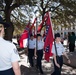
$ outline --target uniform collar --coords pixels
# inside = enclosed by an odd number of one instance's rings
[[[0,37],[0,41],[1,40],[4,38]]]
[[[56,41],[56,44],[61,44],[61,42],[57,43]]]
[[[38,40],[38,42],[41,42],[41,40]]]
[[[33,39],[31,39],[29,40],[33,41]]]

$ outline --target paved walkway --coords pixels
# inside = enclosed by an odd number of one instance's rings
[[[20,56],[21,57],[21,61],[19,62],[21,69],[21,74],[24,75],[40,75],[39,70],[38,72],[34,66],[34,68],[30,68],[29,65],[29,63],[27,59],[27,54],[26,56],[23,52]],[[49,63],[44,60],[42,60],[43,65],[42,63],[43,67],[44,75],[51,75],[51,73],[52,73],[54,69],[53,68],[52,60],[51,59]],[[63,65],[62,74],[63,75],[76,75],[76,68],[73,68],[66,65]],[[75,60],[76,60],[76,59],[75,58]]]

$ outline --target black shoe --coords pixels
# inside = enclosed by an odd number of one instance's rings
[[[36,69],[39,69],[37,65],[35,65]]]
[[[43,74],[45,73],[41,70],[40,73]]]
[[[34,67],[34,65],[32,64],[29,65],[32,67]]]

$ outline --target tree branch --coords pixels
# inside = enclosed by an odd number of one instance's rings
[[[16,3],[14,4],[10,7],[10,11],[14,10],[15,8],[21,6]]]
[[[19,6],[24,0],[16,0],[16,2]]]
[[[41,7],[43,10],[43,0],[41,0]]]
[[[46,4],[45,9],[46,9],[50,0],[48,0]]]
[[[58,6],[54,8],[51,12],[54,12],[61,4],[58,5]]]
[[[17,22],[25,24],[24,22],[20,21],[17,17],[12,14],[11,13],[12,17],[14,17]]]
[[[5,4],[8,6],[10,6],[13,0],[5,0]]]

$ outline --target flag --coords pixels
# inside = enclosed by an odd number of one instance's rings
[[[51,52],[52,48],[53,40],[53,36],[52,27],[52,23],[50,17],[51,19],[49,12],[46,13],[47,18],[45,24],[46,22],[46,26],[45,39],[44,37],[45,41],[44,45],[45,55],[45,60],[49,61],[49,57],[53,55]]]
[[[35,18],[34,21],[30,27],[29,32],[29,36],[31,33],[32,35],[34,30],[32,29],[34,29],[34,25],[36,22],[37,18]]]
[[[29,34],[29,27],[30,23],[29,22],[21,36],[20,37],[19,41],[20,47],[21,48],[23,48],[27,46]]]
[[[37,33],[38,32],[40,32],[43,26],[44,22],[44,19],[42,22],[38,27]]]
[[[42,22],[38,27],[37,32],[40,32],[46,19],[48,17],[45,15],[42,21]]]
[[[21,48],[27,47],[28,39],[30,34],[32,34],[32,30],[37,19],[36,17],[32,25],[30,27],[30,22],[29,22],[21,36],[19,41],[20,47]]]
[[[34,26],[34,25],[36,22],[37,18],[36,17],[30,28],[30,32],[32,32],[32,30]]]
[[[34,38],[36,38],[36,27],[34,25]]]

